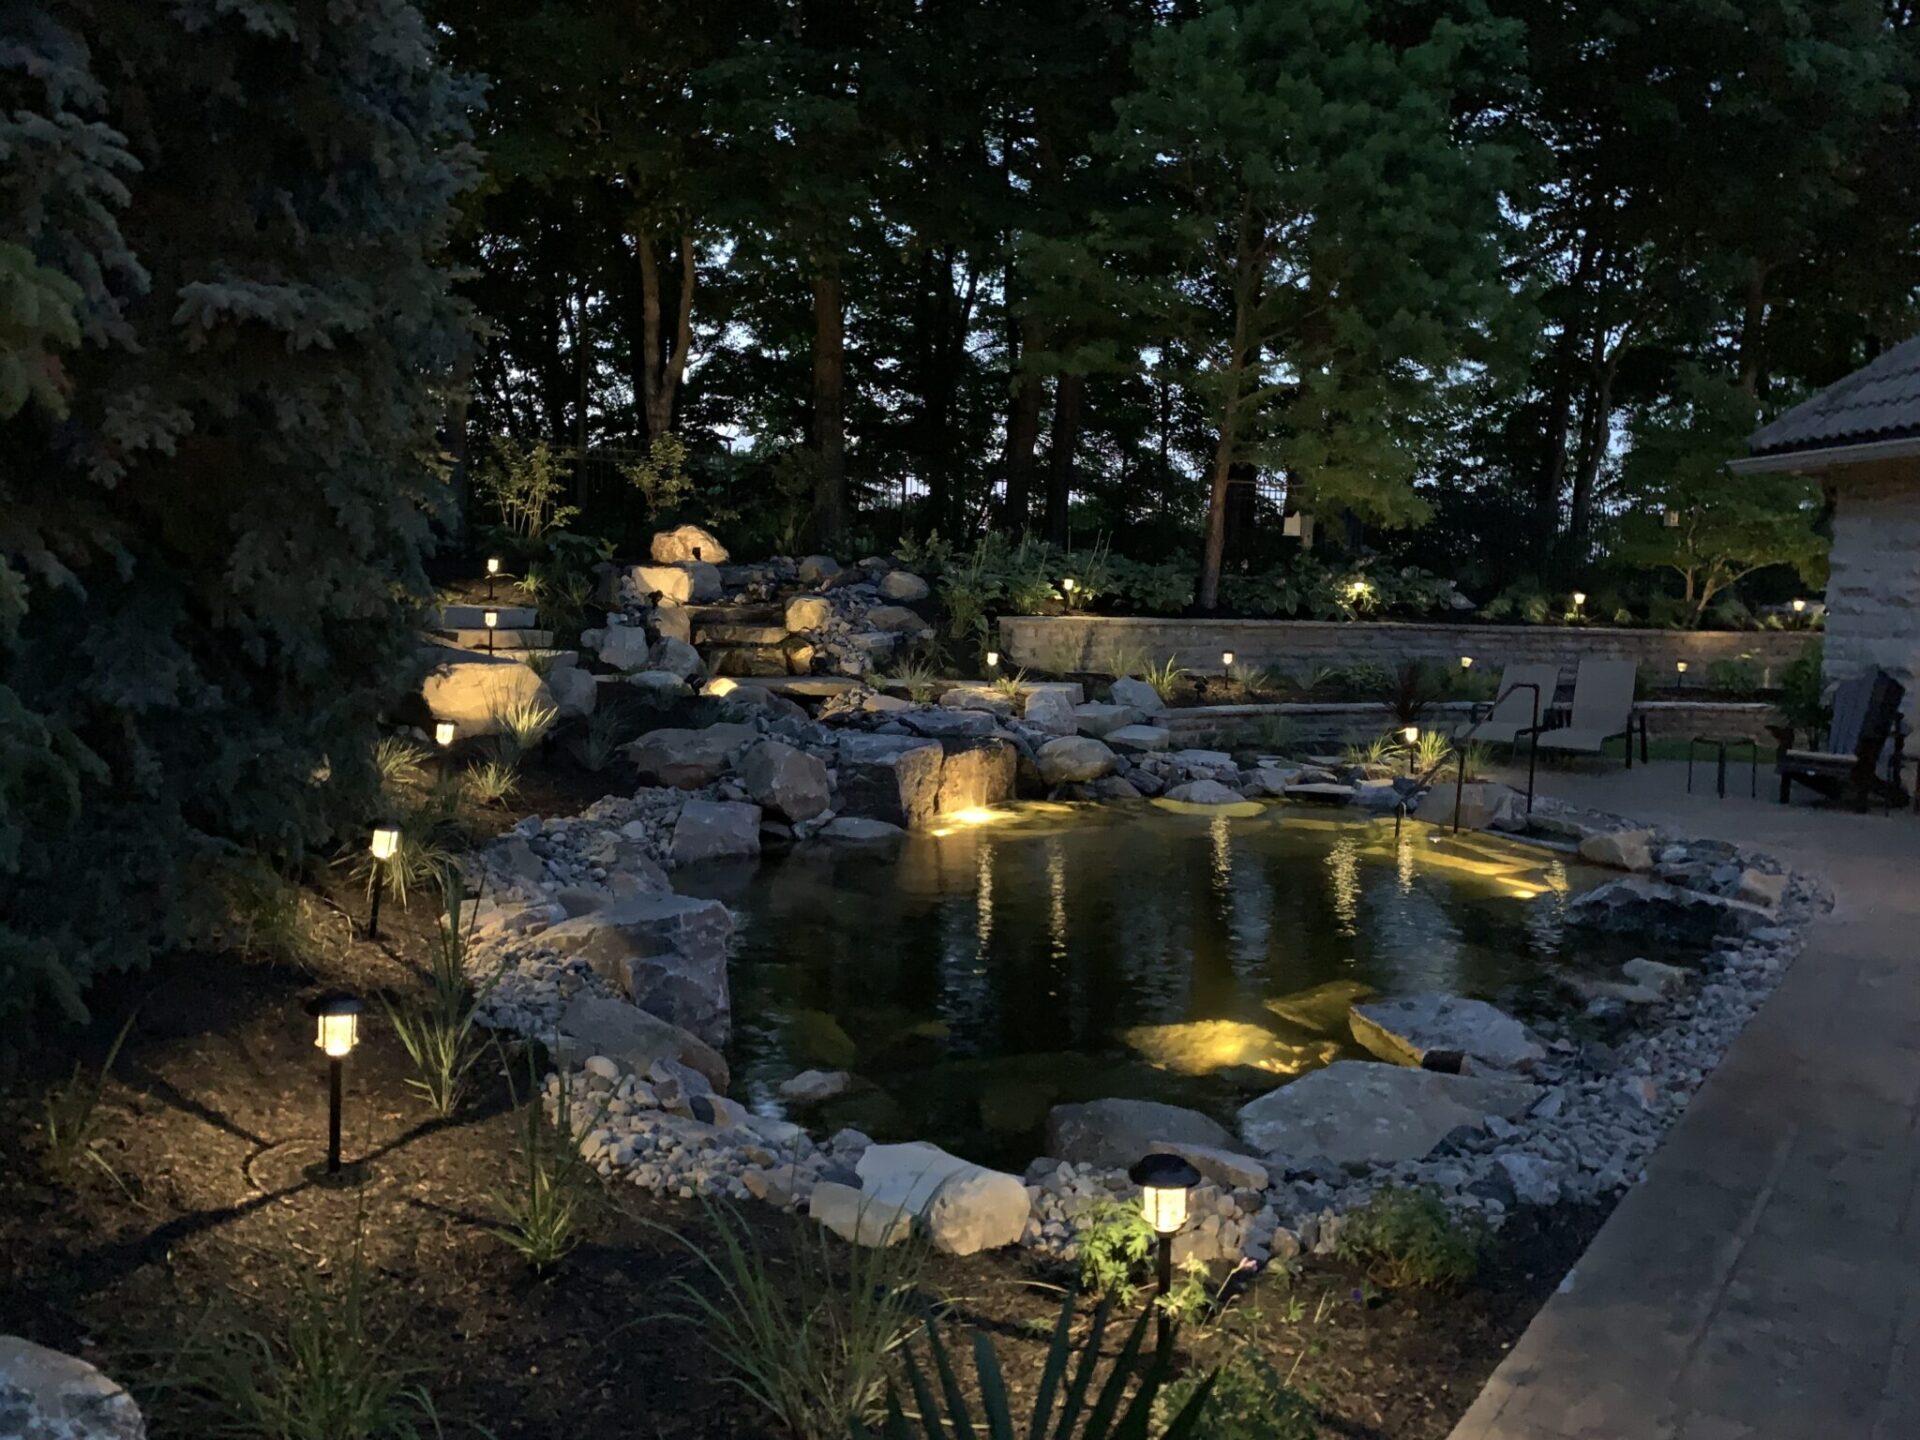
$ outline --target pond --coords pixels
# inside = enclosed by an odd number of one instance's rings
[[[820,1130],[851,1124],[882,1140],[926,1138],[978,1161],[1019,1168],[1043,1150],[1045,1114],[1053,1104],[1119,1094],[1194,1106],[1227,1122],[1244,1101],[1334,1059],[1362,1055],[1346,1028],[1347,1005],[1363,996],[1443,991],[1488,999],[1524,1015],[1560,1008],[1554,967],[1587,968],[1601,958],[1586,939],[1572,955],[1561,924],[1567,895],[1607,877],[1532,846],[1410,823],[1396,840],[1392,819],[1353,819],[1279,805],[1250,816],[1174,814],[1156,807],[1041,804],[970,814],[886,849],[809,845],[751,866],[681,871],[678,887],[733,906],[738,923],[732,972],[734,1094],[778,1114],[777,1083],[804,1067],[853,1070],[864,1087],[800,1117]]]

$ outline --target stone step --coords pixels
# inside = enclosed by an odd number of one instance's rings
[[[788,634],[784,624],[765,625],[748,623],[696,621],[693,628],[694,642],[698,648],[714,645],[777,647],[782,645]]]
[[[535,607],[505,605],[490,607],[484,605],[458,604],[444,607],[439,613],[438,628],[445,630],[480,629],[484,627],[484,614],[486,609],[493,608],[497,611],[499,629],[530,629],[538,623]]]
[[[782,625],[784,634],[784,604],[741,605],[688,604],[679,607],[695,626],[707,623],[729,623],[759,625]]]
[[[808,675],[804,676],[771,677],[756,681],[770,692],[796,698],[824,699],[860,688],[863,682],[856,678],[841,676]]]
[[[496,651],[507,650],[543,650],[553,647],[554,636],[552,631],[527,628],[499,628],[492,632],[492,649]],[[489,631],[484,628],[470,629],[458,628],[442,632],[461,648],[485,652],[489,647]]]
[[[788,677],[789,667],[784,651],[759,645],[735,647],[702,647],[702,653],[709,674],[740,677]]]

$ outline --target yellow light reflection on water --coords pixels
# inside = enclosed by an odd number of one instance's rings
[[[1343,835],[1332,843],[1327,853],[1328,886],[1339,933],[1349,939],[1357,935],[1358,907],[1361,894],[1358,845],[1351,835]]]
[[[1187,1076],[1200,1076],[1240,1066],[1278,1075],[1298,1075],[1332,1062],[1342,1048],[1339,1041],[1329,1038],[1286,1039],[1261,1026],[1235,1020],[1206,1020],[1134,1027],[1122,1032],[1121,1039],[1154,1067]]]
[[[992,847],[983,840],[978,847],[976,859],[976,910],[977,954],[984,961],[991,941],[994,915]]]
[[[1229,889],[1231,884],[1233,863],[1230,825],[1227,817],[1223,815],[1215,818],[1209,828],[1212,857],[1212,873],[1215,884],[1223,893]]]
[[[965,829],[1002,822],[1016,818],[1013,812],[979,806],[970,806],[958,810],[942,813],[938,818],[939,823],[928,832],[934,837],[941,838]]]
[[[1056,961],[1065,959],[1068,945],[1067,899],[1067,882],[1064,852],[1054,839],[1047,841],[1047,871],[1049,890],[1049,937],[1051,954]]]

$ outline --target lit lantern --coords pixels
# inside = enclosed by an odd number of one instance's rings
[[[1158,1291],[1163,1299],[1170,1292],[1172,1279],[1172,1238],[1186,1224],[1190,1193],[1203,1179],[1192,1165],[1180,1156],[1164,1153],[1153,1153],[1144,1157],[1129,1170],[1129,1178],[1140,1187],[1143,1215],[1158,1238]],[[1170,1329],[1170,1314],[1163,1305],[1158,1316],[1158,1339],[1161,1349],[1168,1344]]]
[[[1791,601],[1791,607],[1794,613],[1798,614],[1802,614],[1806,611],[1808,602],[1803,598],[1796,598]]]
[[[1403,741],[1410,746],[1418,742],[1419,735],[1419,728],[1415,725],[1409,725],[1402,729],[1401,734]]]
[[[1676,661],[1676,667],[1677,685],[1684,686],[1686,682],[1685,677],[1689,667],[1688,662],[1684,660]]]
[[[1224,650],[1221,655],[1221,664],[1224,670],[1230,672],[1235,663],[1235,652],[1231,650]]]
[[[1665,528],[1679,528],[1681,524],[1681,516],[1677,510],[1669,508],[1664,511],[1663,521]]]
[[[336,1174],[341,1170],[341,1130],[343,1075],[343,1061],[357,1044],[357,1020],[365,1007],[357,997],[342,991],[319,996],[306,1007],[316,1021],[316,1047],[321,1049],[329,1060],[329,1131],[327,1173]]]
[[[434,729],[434,737],[436,744],[444,750],[451,747],[456,739],[457,728],[454,722],[442,720],[436,723]]]
[[[1072,602],[1072,598],[1077,587],[1077,582],[1074,577],[1068,576],[1061,581],[1061,588],[1070,606]]]
[[[1581,591],[1574,591],[1572,594],[1572,604],[1577,611],[1583,607],[1587,599],[1586,593]]]
[[[1470,670],[1474,662],[1474,657],[1467,655],[1462,655],[1459,660],[1460,667],[1463,671]]]
[[[487,584],[487,598],[490,602],[494,597],[494,588],[495,580],[501,570],[501,561],[499,557],[493,556],[488,558],[486,562]]]
[[[370,905],[366,939],[378,940],[378,920],[387,867],[398,852],[401,838],[399,827],[389,822],[376,823],[372,830],[369,847],[374,863],[372,874]]]
[[[494,652],[494,634],[499,622],[499,611],[490,608],[483,612],[483,624],[487,631],[487,646],[489,655]]]
[[[1000,662],[1000,655],[998,651],[988,650],[985,655],[985,663],[988,669],[992,670],[998,667]]]

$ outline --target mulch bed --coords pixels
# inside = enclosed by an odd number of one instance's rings
[[[513,1182],[525,1063],[489,1064],[459,1114],[439,1122],[407,1085],[407,1057],[377,1011],[362,1022],[363,1043],[347,1063],[346,1150],[365,1165],[358,1184],[330,1187],[305,1173],[324,1147],[325,1074],[303,1001],[337,984],[370,994],[404,992],[433,920],[432,896],[388,908],[382,944],[352,938],[360,897],[331,877],[308,897],[323,941],[305,969],[231,955],[188,955],[95,989],[96,1021],[84,1035],[58,1032],[16,1061],[0,1096],[0,1328],[85,1357],[140,1389],[184,1333],[208,1316],[237,1316],[268,1330],[286,1322],[314,1276],[340,1275],[359,1247],[378,1320],[399,1359],[418,1366],[451,1434],[487,1432],[506,1440],[594,1434],[648,1437],[767,1437],[781,1432],[731,1386],[675,1285],[706,1273],[677,1237],[711,1245],[714,1219],[700,1204],[663,1199],[626,1187],[597,1190],[585,1222],[586,1241],[551,1277],[537,1278],[493,1230],[492,1196]],[[1230,1307],[1230,1322],[1187,1336],[1196,1364],[1252,1338],[1319,1403],[1326,1436],[1442,1438],[1590,1239],[1604,1212],[1566,1209],[1517,1217],[1501,1235],[1479,1281],[1459,1293],[1381,1295],[1338,1264],[1311,1261],[1298,1276],[1265,1275]],[[1016,1395],[1032,1391],[1067,1274],[1010,1251],[963,1260],[930,1258],[922,1289],[994,1335]],[[99,1165],[63,1179],[47,1174],[40,1148],[41,1095],[79,1060],[96,1068],[122,1018],[139,1007],[100,1109]],[[778,1266],[788,1264],[807,1224],[754,1205],[741,1212]],[[530,776],[516,810],[577,810],[576,780]],[[195,1434],[163,1401],[149,1405],[158,1440]]]

